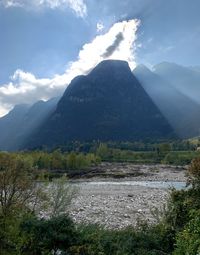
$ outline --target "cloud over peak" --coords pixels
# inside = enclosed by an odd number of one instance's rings
[[[112,45],[109,46],[106,50],[106,52],[102,55],[105,59],[106,58],[112,55],[117,48],[119,47],[120,43],[124,40],[123,33],[121,32],[119,32],[116,36],[114,41]]]
[[[98,35],[89,43],[85,44],[80,51],[77,60],[70,63],[68,63],[68,67],[62,75],[56,75],[52,78],[37,79],[34,74],[20,70],[16,70],[8,84],[2,84],[0,87],[0,116],[9,111],[14,105],[19,104],[26,103],[30,104],[42,99],[46,100],[53,97],[60,96],[72,79],[78,75],[86,74],[100,62],[106,59],[115,59],[127,61],[132,69],[136,66],[135,59],[136,42],[137,36],[137,31],[139,24],[139,20],[130,20],[116,23],[104,34]]]

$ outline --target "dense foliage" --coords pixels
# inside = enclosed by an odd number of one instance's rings
[[[33,162],[33,166],[40,170],[65,170],[69,175],[73,175],[74,171],[70,170],[83,170],[99,164],[101,161],[116,162],[148,163],[161,163],[177,165],[183,165],[188,164],[195,158],[200,157],[200,152],[195,149],[199,146],[187,141],[161,141],[158,143],[149,142],[145,143],[141,142],[112,142],[102,143],[93,141],[92,143],[82,143],[78,142],[70,143],[60,149],[57,149],[53,151],[30,151],[17,153],[17,155],[21,155],[23,158],[27,158]]]
[[[158,144],[149,144],[146,150],[139,151],[137,150],[133,151],[129,149],[130,150],[119,149],[106,144],[101,144],[96,148],[96,153],[103,161],[120,162],[144,163],[161,163],[177,165],[185,165],[190,163],[192,159],[200,157],[200,151],[196,151],[192,145],[188,144],[182,143],[182,148],[179,143],[160,143]],[[185,149],[184,151],[179,150],[181,148]],[[175,147],[177,150],[173,150]]]
[[[69,178],[81,174],[83,170],[86,170],[93,166],[97,165],[101,162],[101,158],[93,153],[87,153],[87,154],[75,152],[63,153],[59,150],[56,150],[52,152],[36,151],[28,152],[24,152],[10,153],[0,152],[0,156],[7,155],[16,158],[20,158],[24,160],[30,164],[35,171],[35,175],[43,175],[46,179],[62,176],[63,174],[67,174]]]

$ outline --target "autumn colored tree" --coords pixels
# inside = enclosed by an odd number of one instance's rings
[[[188,185],[192,184],[191,185],[196,189],[197,187],[199,190],[200,186],[200,158],[197,158],[193,160],[192,161],[188,169]]]

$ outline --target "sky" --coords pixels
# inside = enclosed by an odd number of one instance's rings
[[[31,104],[41,99],[46,100],[52,97],[61,95],[73,78],[80,74],[86,74],[103,59],[119,59],[128,61],[132,70],[138,64],[144,64],[150,67],[164,61],[174,62],[186,66],[200,66],[199,52],[200,38],[200,0],[94,0],[0,0],[0,116],[6,114],[14,105],[24,103]]]

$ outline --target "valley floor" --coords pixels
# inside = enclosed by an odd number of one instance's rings
[[[97,174],[91,178],[74,180],[74,185],[78,185],[79,189],[77,196],[73,201],[70,210],[70,214],[75,221],[79,223],[92,223],[103,225],[107,228],[119,229],[131,225],[136,225],[138,221],[145,220],[151,223],[155,222],[155,218],[152,212],[156,207],[160,212],[168,197],[169,191],[166,184],[168,183],[175,182],[178,184],[186,181],[185,175],[186,171],[186,167],[179,167],[164,165],[139,165],[120,163],[102,163],[99,167],[100,169],[96,172],[104,172],[103,176]],[[123,178],[119,178],[121,173]]]

